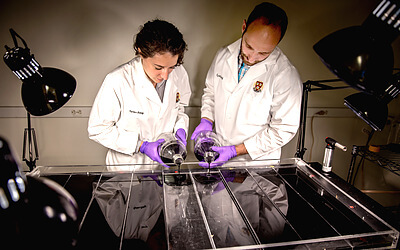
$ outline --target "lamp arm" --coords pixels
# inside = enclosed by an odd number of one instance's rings
[[[303,89],[301,107],[300,113],[299,130],[297,145],[297,149],[295,155],[295,157],[302,159],[305,153],[306,149],[304,146],[305,138],[305,129],[307,112],[308,92],[310,92],[310,81],[308,81],[303,83]]]
[[[295,157],[298,158],[303,159],[306,150],[305,145],[306,122],[307,115],[308,93],[312,91],[319,90],[330,90],[347,88],[350,86],[344,86],[336,87],[327,85],[323,83],[339,82],[343,80],[339,79],[329,79],[327,80],[323,80],[315,81],[309,80],[303,83],[303,89],[301,106],[298,137],[297,146]],[[312,86],[316,86],[318,88],[312,88]]]

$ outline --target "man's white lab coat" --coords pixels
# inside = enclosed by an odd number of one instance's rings
[[[281,155],[281,147],[288,143],[296,134],[299,124],[302,93],[302,82],[296,69],[278,47],[263,61],[252,66],[238,84],[238,57],[240,49],[241,38],[232,44],[219,50],[208,72],[202,101],[201,116],[210,118],[214,121],[216,133],[222,136],[229,146],[244,143],[249,155],[239,156],[234,159],[243,158],[248,160],[263,159],[279,159]]]

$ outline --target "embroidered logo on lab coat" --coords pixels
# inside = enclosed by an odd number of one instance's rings
[[[181,93],[177,92],[176,97],[176,102],[177,104],[180,100],[180,94]]]
[[[253,86],[253,90],[256,92],[261,92],[263,88],[263,82],[259,81],[257,81]]]

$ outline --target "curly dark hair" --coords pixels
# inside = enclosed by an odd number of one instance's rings
[[[184,53],[187,49],[187,45],[183,38],[183,36],[177,28],[172,24],[166,21],[158,19],[152,20],[154,21],[149,21],[142,26],[141,27],[139,32],[136,36],[133,48],[138,56],[139,54],[145,58],[152,57],[157,53],[161,53],[170,52],[173,56],[178,55],[177,66],[182,64],[183,62]]]

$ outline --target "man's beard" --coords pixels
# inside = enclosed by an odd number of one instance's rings
[[[244,54],[242,50],[241,49],[240,54],[241,58],[243,62],[244,63],[248,66],[252,66],[258,63],[259,62],[261,61],[256,61],[253,63],[248,62],[246,59],[247,56]]]

